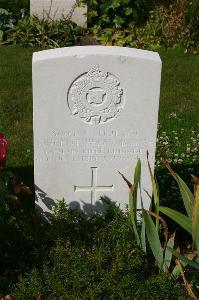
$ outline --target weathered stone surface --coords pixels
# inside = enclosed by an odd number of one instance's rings
[[[145,206],[148,207],[150,203],[151,187],[150,179],[146,161],[146,152],[149,151],[151,166],[154,167],[158,113],[161,69],[161,61],[157,53],[135,49],[116,47],[88,46],[86,47],[73,47],[43,51],[34,53],[33,60],[33,86],[34,108],[34,158],[36,197],[37,203],[44,212],[50,212],[52,200],[65,198],[66,202],[72,207],[80,207],[89,213],[92,209],[101,210],[100,196],[106,195],[119,204],[123,210],[128,202],[128,189],[126,184],[118,173],[119,170],[132,181],[134,169],[138,156],[142,160],[142,195]]]
[[[35,15],[41,18],[45,17],[46,18],[50,18],[55,20],[57,19],[61,19],[65,17],[71,17],[72,20],[79,25],[85,27],[87,23],[86,13],[87,11],[86,6],[84,7],[78,7],[74,8],[75,3],[76,5],[76,0],[30,0],[30,11],[31,15]]]

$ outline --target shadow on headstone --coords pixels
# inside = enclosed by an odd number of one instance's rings
[[[159,187],[160,201],[160,205],[169,207],[178,211],[185,213],[183,202],[179,189],[175,181],[169,173],[164,167],[159,167],[155,169],[155,173],[158,183]],[[88,203],[75,201],[70,203],[69,206],[70,209],[79,210],[83,212],[84,214],[89,215],[92,213],[97,213],[101,214],[105,212],[107,208],[112,204],[115,204],[108,197],[103,197],[108,201],[103,201],[99,200],[93,205]],[[45,219],[49,219],[51,216],[51,212],[52,208],[55,203],[54,200],[48,197],[47,194],[38,187],[35,187],[35,208]],[[184,180],[189,187],[193,193],[193,182],[191,177],[191,173],[199,178],[199,163],[194,164],[183,164],[179,165],[175,164],[171,164],[172,169]],[[33,192],[34,190],[33,167],[27,166],[29,167],[25,167],[9,168],[15,175],[20,176],[25,184],[32,188]],[[185,233],[183,229],[182,231],[179,226],[177,226],[175,222],[170,219],[163,216],[168,224],[170,232],[173,232],[177,227],[179,234],[184,236]],[[32,200],[33,204],[30,206],[34,206],[34,200]],[[128,199],[126,199],[126,200],[128,204]]]
[[[107,197],[103,196],[97,201],[93,204],[87,203],[82,200],[78,201],[73,201],[68,204],[68,208],[74,210],[82,212],[87,216],[92,216],[93,214],[104,215],[105,215],[109,208],[115,206],[116,208],[116,204]],[[52,213],[53,207],[57,201],[56,201],[51,198],[42,190],[37,186],[35,184],[35,210],[42,216],[47,220],[50,220]]]

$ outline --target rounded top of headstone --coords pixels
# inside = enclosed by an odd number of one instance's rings
[[[57,58],[65,57],[70,56],[80,58],[89,55],[110,55],[114,56],[114,55],[134,58],[148,60],[156,61],[161,64],[161,60],[159,54],[156,52],[146,50],[142,50],[134,48],[123,47],[113,46],[74,46],[72,47],[57,48],[55,49],[45,50],[33,53],[33,63],[39,61]]]

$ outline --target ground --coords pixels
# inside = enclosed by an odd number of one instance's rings
[[[142,293],[149,293],[148,299],[155,299],[158,289],[160,299],[176,299],[177,292],[175,283],[157,274],[157,270],[146,264],[145,258],[133,255],[132,267],[126,259],[131,254],[134,241],[132,237],[132,230],[127,218],[121,219],[121,223],[118,227],[120,219],[114,218],[106,222],[106,227],[103,218],[87,224],[84,219],[77,222],[77,218],[66,213],[66,218],[59,214],[54,227],[41,224],[22,211],[14,211],[16,219],[12,216],[5,219],[3,234],[5,236],[4,247],[0,249],[4,255],[2,261],[5,265],[0,274],[0,290],[5,293],[10,291],[9,282],[14,282],[19,274],[23,274],[29,267],[40,267],[44,259],[43,274],[34,270],[21,281],[21,285],[15,295],[20,299],[30,299],[30,295],[24,298],[25,292],[29,295],[37,294],[45,289],[50,293],[49,299],[60,290],[60,273],[63,280],[63,293],[71,291],[71,284],[75,287],[73,297],[79,295],[84,299],[89,295],[100,295],[103,300],[103,294],[108,292],[117,299],[120,292],[128,294],[135,290],[140,293],[135,299],[143,299]],[[199,123],[198,119],[199,107],[199,79],[198,75],[199,63],[198,56],[193,54],[184,54],[182,49],[160,49],[159,53],[163,62],[161,89],[156,160],[158,168],[160,156],[167,158],[175,165],[185,170],[186,175],[199,172],[197,161],[199,156]],[[40,49],[10,47],[0,47],[0,73],[0,104],[1,110],[0,131],[4,133],[9,142],[7,167],[12,169],[16,174],[21,175],[28,185],[33,186],[33,142],[32,119],[32,94],[31,63],[32,53]],[[167,181],[169,176],[160,170],[159,177],[162,204],[169,200],[178,209],[183,206],[181,200],[171,180]],[[54,269],[45,260],[53,244],[55,248],[51,256]],[[87,285],[91,272],[93,276],[93,283],[88,290]],[[107,272],[107,253],[111,253],[110,267]],[[99,229],[95,236],[93,232],[94,225]],[[173,190],[173,194],[168,194],[168,186]],[[131,271],[138,265],[138,272]],[[144,270],[143,265],[147,269],[141,274],[140,270]],[[79,275],[77,275],[77,264],[79,268]],[[110,238],[108,235],[107,230],[110,230]],[[138,286],[143,282],[142,289]],[[82,295],[82,290],[85,294],[85,298]],[[184,242],[185,235],[182,231]],[[81,245],[83,251],[79,251]],[[86,232],[84,226],[88,227]],[[99,239],[100,234],[104,236]],[[60,268],[60,258],[62,263]]]

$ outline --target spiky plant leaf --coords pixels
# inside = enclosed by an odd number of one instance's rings
[[[131,219],[133,227],[133,229],[136,241],[139,246],[141,245],[140,239],[137,228],[136,223],[136,219],[133,217],[135,216],[134,211],[134,204],[135,200],[134,199],[134,195],[132,191],[130,191],[129,194],[129,207]]]
[[[159,212],[159,199],[158,186],[156,181],[153,175],[151,167],[149,161],[149,154],[147,150],[147,159],[148,167],[149,171],[152,184],[153,194],[154,204],[155,208],[155,212],[158,216]],[[156,221],[157,229],[158,231],[158,223],[159,223],[157,219]]]
[[[141,173],[141,162],[139,158],[138,160],[135,168],[134,177],[134,184],[131,183],[123,174],[119,172],[119,173],[127,184],[129,188],[129,207],[131,219],[133,227],[133,230],[135,235],[136,241],[139,246],[141,246],[141,243],[137,228],[137,192],[139,185],[140,187]]]
[[[142,249],[146,254],[146,228],[144,218],[142,218],[141,227],[141,245]]]
[[[195,250],[199,252],[199,185],[196,185],[195,194],[193,210],[192,223],[192,232],[193,246],[193,250]]]
[[[160,241],[159,236],[154,223],[151,217],[146,210],[143,209],[143,213],[146,229],[146,233],[149,244],[156,261],[160,271],[163,269],[163,252]]]
[[[183,200],[184,205],[188,216],[191,218],[192,218],[192,212],[194,200],[194,197],[192,193],[189,188],[180,176],[175,173],[171,168],[167,161],[163,159],[161,159],[161,160],[164,165],[169,171],[170,173],[176,181],[179,187]]]
[[[171,251],[168,250],[168,248],[166,248],[164,256],[164,263],[167,267],[169,270],[172,258],[172,254]],[[174,247],[175,236],[175,232],[174,232],[169,239],[167,243],[167,247],[169,247],[173,249]]]
[[[134,175],[134,183],[135,187],[133,191],[133,195],[134,203],[133,201],[134,217],[136,221],[137,219],[137,214],[136,216],[137,208],[137,193],[139,186],[140,188],[141,182],[141,162],[139,158],[138,160],[135,168]]]
[[[169,247],[167,247],[169,251],[181,261],[185,263],[185,264],[190,266],[198,270],[199,270],[199,263],[197,263],[189,259],[185,256],[181,254],[174,249],[168,246]]]
[[[149,214],[154,217],[157,219],[155,220],[161,221],[162,225],[164,229],[164,233],[165,243],[167,243],[168,239],[168,227],[164,219],[157,214],[151,211],[149,211]],[[157,227],[156,228],[157,230]]]
[[[160,206],[159,209],[160,211],[172,219],[177,223],[189,233],[192,235],[192,223],[190,218],[183,214],[177,211],[167,207]]]

